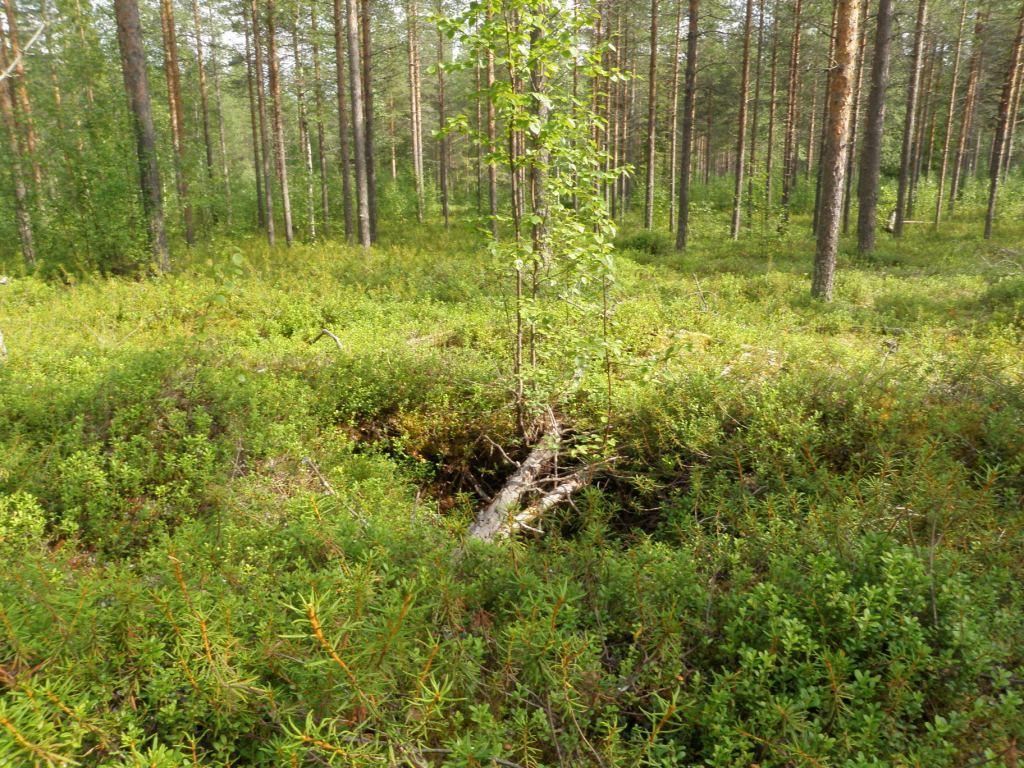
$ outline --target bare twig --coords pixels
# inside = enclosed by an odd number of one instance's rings
[[[324,337],[328,337],[332,339],[340,350],[344,350],[342,343],[338,337],[328,329],[323,328],[316,337],[314,337],[309,343],[311,346]]]
[[[0,73],[0,82],[9,77],[19,65],[24,54],[30,50],[43,31],[46,23],[41,23],[20,53],[15,57],[4,71]]]
[[[315,462],[309,457],[303,457],[302,461],[308,466],[321,483],[325,491],[329,495],[336,495],[336,491],[323,474]]]

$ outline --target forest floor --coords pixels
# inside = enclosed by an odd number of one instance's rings
[[[752,234],[733,244],[715,219],[683,257],[657,238],[627,233],[620,238],[616,368],[610,426],[620,460],[534,534],[502,547],[464,543],[464,532],[483,496],[495,493],[522,454],[510,405],[507,282],[471,230],[387,230],[372,253],[325,243],[270,251],[257,239],[216,241],[169,278],[87,279],[64,285],[21,277],[0,288],[0,324],[9,354],[0,363],[0,560],[0,765],[447,765],[963,766],[1014,759],[1024,740],[1024,517],[1024,226],[1005,221],[991,243],[954,221],[937,233],[916,225],[900,243],[885,235],[872,258],[841,257],[835,303],[825,306],[809,298],[812,241],[800,219],[788,236]],[[564,405],[564,419],[581,433],[598,429],[605,411],[596,382]]]

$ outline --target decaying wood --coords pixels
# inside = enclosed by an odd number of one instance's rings
[[[485,541],[506,538],[521,530],[537,531],[535,524],[541,516],[559,504],[569,501],[572,494],[587,485],[592,480],[595,466],[586,466],[564,474],[558,475],[558,458],[563,439],[562,429],[552,417],[547,429],[527,457],[510,477],[502,488],[480,512],[469,529],[469,537]]]
[[[314,337],[308,344],[313,345],[322,338],[327,337],[331,338],[337,346],[339,350],[344,350],[342,343],[338,337],[328,329],[322,328],[316,337]]]

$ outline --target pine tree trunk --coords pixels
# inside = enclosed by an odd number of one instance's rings
[[[20,43],[14,0],[3,0],[8,27],[8,34],[13,68],[13,89],[16,100],[20,127],[24,134],[25,140],[24,154],[30,165],[37,195],[42,193],[42,172],[37,153],[37,140],[33,113],[27,86],[23,54]]]
[[[370,0],[361,0],[360,24],[362,53],[361,65],[364,114],[364,124],[366,148],[365,155],[366,161],[368,204],[370,223],[371,242],[377,242],[377,195],[375,137],[374,104],[372,65],[371,13]]]
[[[336,68],[336,89],[339,130],[339,160],[342,176],[344,224],[345,239],[351,241],[353,235],[353,208],[349,143],[349,133],[348,110],[345,94],[345,56],[347,28],[347,14],[342,10],[344,0],[333,0],[333,14]]]
[[[954,50],[954,55],[949,96],[949,103],[945,123],[944,137],[937,183],[934,223],[936,228],[940,226],[945,185],[948,168],[949,153],[957,102],[957,91],[963,44],[963,35],[967,18],[968,0],[962,0],[957,37]]]
[[[314,104],[317,135],[317,160],[319,176],[321,220],[323,237],[330,238],[330,206],[328,180],[328,166],[325,145],[326,126],[324,114],[324,101],[317,10],[317,0],[313,0],[310,5],[310,30],[314,85]]]
[[[297,5],[294,11],[291,35],[293,54],[296,102],[298,117],[299,144],[305,170],[307,233],[310,239],[316,239],[316,206],[314,194],[314,177],[311,135],[307,111],[305,93],[305,67],[301,56],[298,38],[299,15]]]
[[[911,178],[912,143],[914,136],[921,76],[925,32],[928,14],[927,0],[919,0],[913,52],[910,67],[910,75],[908,87],[906,112],[902,144],[900,174],[899,173],[894,234],[897,238],[902,236],[907,209],[907,202],[910,190]]]
[[[444,67],[446,58],[445,54],[444,35],[442,28],[438,25],[437,46],[437,82],[438,86],[437,99],[439,135],[438,140],[438,173],[439,191],[445,228],[449,228],[449,178],[448,137],[444,131],[447,120],[446,111],[446,80]],[[438,15],[443,14],[443,6],[439,0],[438,7]]]
[[[909,219],[913,218],[916,201],[916,197],[925,151],[931,102],[931,96],[934,86],[933,81],[935,77],[937,53],[934,45],[931,50],[925,54],[922,81],[920,102],[917,121],[917,130],[911,155],[911,176],[907,196],[905,218]]]
[[[742,198],[745,164],[747,111],[750,69],[750,48],[752,29],[753,0],[746,0],[745,13],[742,63],[741,68],[740,97],[737,124],[737,138],[735,164],[735,177],[731,231],[731,235],[734,240],[738,239],[741,225]]]
[[[272,106],[276,169],[281,194],[283,221],[285,232],[286,244],[291,247],[293,240],[293,228],[284,134],[282,99],[280,83],[279,66],[276,43],[276,20],[275,0],[267,0],[267,38],[268,82]]]
[[[990,239],[992,234],[996,209],[997,196],[1004,154],[1008,143],[1010,124],[1013,118],[1011,111],[1015,98],[1018,70],[1020,66],[1024,49],[1024,4],[1022,4],[1016,36],[1013,43],[1007,74],[1004,81],[995,130],[994,149],[990,168],[989,191],[984,230],[984,239]]]
[[[1010,122],[1008,126],[1008,133],[1004,155],[1002,173],[1002,182],[1006,180],[1011,166],[1013,153],[1014,139],[1020,111],[1022,90],[1024,90],[1024,61],[1018,68],[1015,89],[1015,95],[1011,110]]]
[[[893,0],[879,0],[871,72],[871,85],[867,108],[867,122],[864,135],[858,183],[858,247],[863,254],[875,249],[879,189],[886,100],[886,92],[888,87],[893,23]]]
[[[753,111],[751,122],[749,157],[747,169],[747,216],[746,225],[749,229],[753,224],[754,210],[754,181],[757,171],[757,156],[762,84],[765,0],[759,0],[758,11],[758,32],[755,59],[756,60]]]
[[[658,27],[659,0],[651,0],[651,20],[650,55],[648,81],[648,105],[646,147],[646,163],[645,216],[645,229],[653,229],[656,146],[657,89]]]
[[[763,223],[767,223],[768,216],[773,206],[773,192],[775,144],[778,86],[778,0],[776,2],[773,11],[771,60],[770,65],[769,103],[769,119],[765,167],[765,198],[763,218]]]
[[[424,217],[424,185],[422,133],[421,84],[417,16],[416,0],[410,0],[407,12],[407,44],[409,77],[411,140],[414,184],[417,203],[417,220],[422,224]],[[493,53],[489,53],[490,73],[493,81]],[[493,115],[493,105],[488,108]]]
[[[953,216],[956,201],[960,194],[967,165],[968,143],[972,128],[982,65],[983,49],[982,39],[987,19],[987,9],[977,11],[973,36],[973,46],[968,81],[965,88],[965,100],[962,113],[956,153],[952,167],[952,173],[948,206],[948,215]]]
[[[838,3],[833,3],[833,10],[829,32],[829,43],[825,82],[825,89],[823,97],[821,133],[817,146],[823,148],[826,138],[827,117],[829,108],[829,98],[830,78],[833,65],[839,7]],[[822,164],[818,163],[815,184],[815,195],[812,213],[812,233],[817,233],[820,211],[822,172]],[[809,137],[807,160],[807,177],[809,178],[813,165],[812,144]],[[812,101],[812,116],[813,114],[814,106]],[[813,135],[813,120],[811,133]]]
[[[346,20],[348,47],[349,77],[355,158],[359,244],[368,249],[372,244],[370,223],[367,164],[366,159],[365,110],[363,102],[359,19],[357,11],[356,0],[346,0]]]
[[[222,182],[224,189],[227,220],[229,226],[233,220],[233,208],[232,193],[226,135],[226,129],[220,81],[220,61],[217,54],[219,46],[219,38],[213,43],[213,80],[215,105],[217,113],[218,133],[221,167]]]
[[[164,225],[160,174],[157,159],[156,143],[138,7],[135,0],[113,0],[124,84],[129,103],[140,171],[140,185],[143,211],[147,221],[150,247],[159,270],[164,273],[170,270],[169,250]]]
[[[250,14],[253,26],[252,33],[256,82],[259,133],[260,137],[260,154],[262,165],[264,219],[269,246],[273,246],[275,242],[275,221],[273,201],[273,163],[270,145],[270,133],[267,123],[267,111],[262,47],[260,41],[259,13],[257,0],[250,0]]]
[[[846,158],[856,54],[860,0],[837,0],[835,35],[834,62],[829,76],[828,107],[824,144],[820,161],[822,172],[820,217],[812,287],[812,295],[827,301],[832,299],[841,214],[841,206],[845,172],[847,165]]]
[[[198,0],[192,0],[191,7],[194,30],[196,53],[196,61],[200,101],[201,118],[204,142],[207,177],[212,182],[214,178],[214,156],[211,132],[207,87],[207,79],[202,40],[202,27],[200,18]]]
[[[34,266],[36,262],[34,235],[29,207],[28,192],[25,184],[22,166],[23,159],[27,153],[23,140],[21,128],[15,112],[12,94],[12,83],[10,78],[2,78],[0,82],[0,118],[7,136],[10,155],[9,164],[14,196],[15,217],[23,259],[30,268]],[[6,44],[3,38],[2,26],[0,26],[0,72],[5,72],[10,65],[6,52]]]
[[[262,158],[262,144],[260,138],[260,123],[258,115],[258,103],[254,78],[253,54],[251,49],[249,0],[243,0],[243,24],[245,47],[246,71],[252,141],[256,195],[257,222],[260,229],[266,225],[265,199],[263,189],[264,184]]]
[[[495,70],[494,53],[489,47],[486,54],[486,85],[488,94],[487,103],[487,138],[488,154],[497,152],[496,133],[496,121],[495,106],[493,100],[490,96],[495,84]],[[492,237],[497,240],[499,236],[498,205],[497,166],[492,160],[488,165],[488,198],[490,219],[489,224]]]
[[[680,64],[682,29],[682,16],[683,0],[676,0],[675,31],[673,49],[673,65],[671,83],[671,104],[668,117],[669,125],[669,173],[668,228],[669,232],[675,232],[676,194],[677,183],[676,176],[678,160],[677,156],[678,148],[678,124]]]
[[[177,193],[182,210],[184,233],[187,245],[192,246],[195,242],[195,235],[184,156],[184,127],[180,83],[180,71],[176,38],[176,33],[171,0],[160,0],[160,5],[164,47],[164,67],[167,84],[171,132]]]
[[[786,123],[782,168],[782,192],[781,203],[783,210],[783,222],[789,221],[789,205],[792,186],[795,178],[797,149],[796,144],[796,135],[798,115],[797,103],[799,90],[799,77],[802,0],[795,0],[792,37],[791,38]]]
[[[699,29],[699,0],[688,0],[687,60],[684,81],[684,94],[683,121],[681,143],[678,225],[676,243],[677,250],[686,249],[688,239],[689,209],[689,188],[691,172],[695,110],[697,60]]]
[[[855,163],[858,137],[859,117],[862,98],[864,67],[867,36],[867,22],[870,0],[862,0],[861,13],[858,25],[858,49],[856,67],[855,86],[851,111],[850,134],[844,185],[842,223],[842,231],[844,235],[848,234],[852,199],[852,186],[855,173]]]

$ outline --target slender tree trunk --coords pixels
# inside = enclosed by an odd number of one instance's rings
[[[370,220],[371,242],[377,242],[377,195],[375,137],[374,102],[372,67],[371,9],[369,0],[361,0],[360,24],[362,53],[361,64],[364,113],[364,124],[366,148],[365,152],[367,177],[368,208]]]
[[[747,190],[747,218],[746,225],[749,229],[753,224],[754,210],[754,181],[757,171],[757,156],[762,84],[765,0],[759,0],[758,9],[758,32],[755,58],[756,62],[755,73],[755,82],[752,119],[751,124]]]
[[[1014,143],[1015,135],[1020,116],[1020,110],[1022,99],[1022,92],[1024,92],[1024,62],[1022,62],[1019,71],[1016,82],[1014,102],[1011,109],[1011,119],[1008,128],[1008,134],[1004,156],[1002,175],[1002,180],[1005,182],[1010,170],[1012,164]]]
[[[825,141],[820,162],[823,169],[820,217],[812,290],[814,296],[828,301],[832,299],[841,214],[841,201],[847,164],[846,157],[856,55],[860,0],[837,0],[834,60],[828,81],[828,114],[825,133]]]
[[[347,13],[343,12],[342,0],[333,0],[336,71],[336,88],[339,129],[339,152],[342,177],[343,197],[344,228],[346,240],[351,240],[353,236],[353,210],[349,142],[349,129],[345,91],[345,59],[347,19]]]
[[[150,246],[159,271],[166,272],[170,270],[169,250],[164,225],[160,175],[157,160],[156,143],[138,7],[135,0],[113,0],[124,84],[128,98],[140,170],[140,185],[143,211],[147,221]]]
[[[258,120],[260,139],[260,154],[262,165],[264,218],[269,246],[273,246],[275,242],[275,221],[273,201],[273,164],[270,145],[270,131],[267,124],[267,111],[262,48],[260,40],[259,12],[257,0],[250,0],[250,13],[253,26],[253,41],[258,113]]]
[[[294,10],[291,34],[293,53],[295,86],[300,150],[304,164],[306,191],[306,211],[308,235],[310,239],[316,239],[316,206],[314,192],[314,175],[312,149],[312,142],[307,111],[305,93],[305,66],[302,60],[299,44],[299,15],[297,5]]]
[[[871,83],[867,109],[867,121],[863,143],[858,184],[858,248],[863,253],[874,251],[876,236],[876,225],[882,153],[882,146],[892,38],[893,12],[893,0],[879,0],[872,60]]]
[[[356,4],[357,0],[346,0],[346,20],[348,44],[349,77],[355,158],[358,214],[358,228],[360,245],[368,249],[372,242],[371,238],[367,165],[366,160],[365,111],[363,102],[361,58],[359,31],[359,21]]]
[[[164,66],[167,84],[171,132],[177,192],[182,209],[184,232],[187,245],[192,246],[195,242],[195,235],[184,156],[184,125],[180,84],[180,71],[176,38],[176,33],[171,0],[161,0],[160,4],[164,46]]]
[[[245,45],[247,84],[252,140],[252,145],[256,194],[257,223],[260,228],[264,227],[267,221],[263,188],[264,181],[262,171],[262,146],[260,138],[260,132],[261,126],[258,115],[258,101],[256,93],[256,86],[254,81],[253,60],[250,37],[250,23],[249,0],[243,0],[243,25]]]
[[[829,32],[829,42],[825,80],[825,90],[823,98],[821,133],[818,146],[823,148],[826,138],[827,118],[829,107],[829,98],[830,80],[834,59],[839,7],[838,3],[833,3],[833,10]],[[812,232],[817,234],[820,214],[820,205],[823,168],[819,162],[817,167],[814,206],[812,212]],[[810,174],[813,160],[811,150],[813,145],[809,141],[808,148],[808,178]]]
[[[1013,117],[1011,110],[1015,98],[1018,70],[1020,66],[1024,49],[1024,4],[1022,4],[1016,36],[1013,42],[1007,73],[1004,82],[996,125],[993,154],[990,169],[989,192],[984,231],[984,238],[991,239],[996,209],[996,203],[1003,157],[1006,149],[1010,124]]]
[[[207,177],[212,182],[214,178],[214,155],[210,124],[207,87],[207,79],[202,40],[202,28],[198,0],[192,0],[191,4],[196,50],[196,60],[200,101],[201,118],[204,142]]]
[[[814,79],[811,83],[811,102],[808,117],[808,125],[806,139],[806,143],[804,177],[805,181],[810,179],[811,172],[814,161],[816,144],[815,139],[816,118],[818,105],[817,99],[818,91],[818,79],[816,75]],[[825,91],[827,104],[828,83],[826,77]],[[828,111],[826,106],[823,110]],[[830,54],[828,60],[832,59]]]
[[[443,30],[438,25],[437,46],[437,81],[438,85],[437,100],[439,133],[438,142],[438,173],[439,189],[442,212],[445,228],[449,227],[449,161],[448,152],[449,140],[447,135],[444,131],[447,120],[446,111],[446,82],[444,66],[446,57]],[[440,0],[437,9],[439,15],[443,14],[443,6]]]
[[[917,130],[911,155],[911,171],[910,182],[907,194],[905,218],[913,218],[917,192],[926,145],[931,99],[934,83],[938,53],[934,45],[930,50],[925,52],[920,101],[918,111]]]
[[[233,209],[232,192],[227,147],[226,132],[222,96],[220,85],[220,69],[221,63],[218,56],[219,38],[214,41],[212,61],[213,65],[213,80],[215,105],[217,113],[218,134],[221,165],[221,173],[224,190],[227,221],[230,226],[233,219]]]
[[[1,78],[0,83],[0,119],[7,134],[10,157],[8,161],[14,196],[15,217],[23,259],[29,267],[33,267],[36,262],[34,235],[29,207],[28,193],[23,176],[22,161],[26,153],[22,137],[22,131],[13,105],[11,78]],[[5,72],[10,65],[7,55],[2,26],[0,26],[0,72]],[[163,266],[167,261],[157,261]]]
[[[495,85],[495,70],[494,53],[492,49],[488,48],[486,54],[486,85],[488,93],[487,104],[487,142],[488,152],[491,156],[497,151],[496,134],[496,118],[494,102],[490,95]],[[492,237],[497,240],[499,236],[498,207],[497,166],[493,161],[489,161],[487,169],[488,177],[489,224]],[[488,13],[488,22],[491,17]]]
[[[852,186],[855,173],[855,164],[858,136],[859,118],[862,96],[865,56],[867,37],[867,22],[870,0],[862,0],[860,18],[858,24],[858,49],[856,67],[855,86],[851,111],[849,148],[847,152],[847,164],[844,183],[842,222],[842,231],[844,235],[848,233],[852,200]]]
[[[317,137],[317,156],[319,176],[321,217],[323,237],[330,238],[330,207],[328,181],[328,165],[325,144],[326,125],[324,114],[324,104],[323,83],[320,56],[320,47],[317,10],[317,0],[310,2],[310,30],[314,85],[314,103]]]
[[[646,158],[647,166],[645,197],[645,228],[653,229],[656,144],[657,94],[658,23],[659,9],[659,0],[651,0],[651,19],[650,52],[648,83],[648,101]]]
[[[973,36],[973,47],[968,79],[965,89],[965,97],[955,157],[952,166],[952,173],[948,206],[948,215],[953,216],[956,201],[962,188],[962,184],[967,165],[968,143],[972,128],[982,65],[983,50],[983,39],[987,17],[987,9],[977,11]]]
[[[750,48],[752,29],[753,0],[746,0],[744,28],[743,55],[741,70],[740,93],[737,128],[737,138],[735,164],[735,179],[731,231],[732,238],[736,240],[739,236],[741,222],[742,198],[745,164],[747,111],[750,69]]]
[[[26,82],[26,73],[18,29],[14,0],[3,0],[8,27],[8,34],[13,66],[13,89],[16,100],[19,117],[18,121],[25,138],[25,155],[31,167],[37,195],[42,194],[42,172],[37,153],[37,140],[33,112]]]
[[[677,185],[676,175],[677,169],[678,135],[679,83],[681,66],[682,10],[684,0],[676,0],[676,11],[673,50],[671,88],[671,103],[669,115],[669,173],[670,187],[669,191],[668,226],[669,232],[675,232],[676,189]]]
[[[414,184],[417,203],[417,219],[422,224],[424,217],[424,185],[422,133],[421,86],[418,30],[417,21],[417,8],[415,0],[410,0],[407,11],[407,39],[410,103],[411,140]],[[493,83],[493,53],[489,53],[490,72]],[[493,115],[493,105],[488,108]]]
[[[293,229],[284,135],[282,99],[280,83],[279,66],[276,43],[276,17],[275,0],[267,0],[267,38],[268,82],[272,104],[276,170],[281,193],[283,221],[287,246],[291,246],[293,241]]]
[[[898,185],[894,234],[899,238],[903,233],[911,175],[912,143],[915,130],[915,123],[920,85],[925,32],[928,14],[927,0],[919,0],[913,52],[910,68],[910,76],[907,95],[907,103],[902,145],[901,164]]]
[[[683,121],[681,143],[679,198],[679,213],[676,247],[680,251],[687,247],[689,216],[689,192],[695,111],[697,60],[699,29],[699,0],[688,0],[687,60],[684,81],[684,94]]]
[[[788,221],[790,197],[796,169],[796,134],[798,115],[797,102],[799,90],[799,78],[802,0],[795,0],[793,12],[793,30],[790,51],[788,95],[787,99],[786,132],[784,143],[782,177],[782,194],[783,222]]]
[[[944,137],[937,184],[934,224],[937,229],[940,225],[943,203],[945,185],[948,168],[949,152],[957,103],[957,91],[962,52],[963,38],[967,15],[968,5],[968,0],[962,0],[961,10],[957,36],[955,45],[949,96],[949,103],[945,123]]]
[[[773,9],[772,32],[772,42],[770,68],[769,103],[769,117],[765,169],[766,176],[765,183],[765,201],[763,223],[766,223],[774,202],[773,195],[775,144],[778,86],[778,16],[779,4],[777,0]]]

